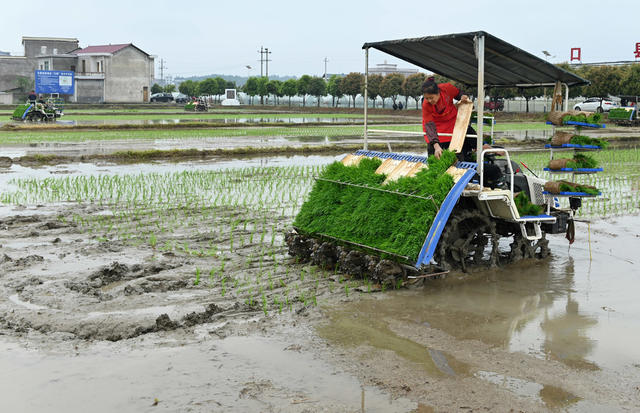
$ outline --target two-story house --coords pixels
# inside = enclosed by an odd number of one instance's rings
[[[154,58],[134,45],[130,43],[124,44],[90,46],[70,52],[77,57],[75,70],[76,88],[76,102],[149,102],[150,87],[154,79]]]
[[[154,80],[154,57],[143,51],[131,43],[126,44],[102,45],[79,48],[77,39],[23,37],[25,56],[0,56],[0,91],[17,91],[27,78],[33,86],[34,70],[65,70],[75,72],[75,95],[66,97],[67,101],[83,103],[140,103],[149,101],[150,87]]]

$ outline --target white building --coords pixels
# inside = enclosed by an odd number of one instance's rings
[[[402,68],[398,68],[396,64],[390,64],[385,60],[383,64],[378,64],[374,67],[368,67],[369,74],[377,74],[385,76],[389,74],[400,74],[407,77],[413,74],[418,73],[418,69]]]

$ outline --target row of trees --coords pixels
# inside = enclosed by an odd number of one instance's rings
[[[226,89],[236,89],[236,82],[228,81],[220,77],[209,78],[199,81],[188,80],[181,82],[178,88],[180,92],[188,96],[214,95],[223,95]]]
[[[255,96],[260,96],[261,103],[273,96],[277,105],[281,97],[288,97],[290,106],[292,97],[301,95],[305,107],[307,95],[316,96],[318,107],[322,97],[329,95],[332,97],[332,107],[344,96],[349,97],[349,105],[355,106],[356,96],[364,94],[364,74],[352,72],[342,77],[333,74],[326,82],[323,78],[304,75],[297,79],[290,79],[283,82],[278,80],[270,80],[265,77],[250,77],[241,90],[250,97],[250,104]],[[368,96],[373,102],[374,108],[377,97],[381,97],[385,106],[384,99],[389,98],[395,103],[399,96],[414,97],[417,102],[422,94],[421,88],[426,76],[422,73],[417,73],[405,78],[399,74],[390,74],[386,76],[378,75],[371,75],[368,79]]]
[[[573,98],[578,97],[598,97],[605,98],[609,96],[640,96],[640,65],[636,64],[616,66],[583,66],[576,68],[571,68],[568,64],[564,63],[556,65],[565,70],[572,72],[581,77],[590,81],[591,85],[579,86],[573,87],[569,89],[569,96]],[[539,87],[526,89],[508,88],[491,89],[487,91],[487,95],[493,100],[502,99],[507,99],[517,97],[523,97],[527,102],[526,111],[529,112],[529,101],[544,96],[548,96],[552,93],[552,89]],[[471,92],[475,94],[475,90]]]
[[[151,88],[151,93],[153,94],[165,92],[167,93],[171,93],[175,91],[177,87],[173,84],[168,84],[163,87],[156,83],[154,83]]]
[[[326,83],[322,78],[305,75],[298,79],[290,79],[284,82],[262,78],[249,78],[242,90],[251,97],[260,96],[262,104],[265,97],[274,96],[277,105],[279,98],[285,96],[289,97],[289,105],[292,96],[301,96],[305,106],[305,95],[316,96],[318,107],[320,103],[320,97],[332,95],[332,106],[336,105],[336,100],[346,95],[349,99],[349,104],[355,106],[355,98],[359,95],[364,95],[364,75],[360,73],[350,73],[344,77],[332,76]],[[559,64],[558,66],[589,80],[591,85],[570,88],[570,97],[577,97],[640,96],[640,64],[616,66],[585,66],[575,69],[566,64]],[[404,97],[406,108],[409,97],[413,98],[418,109],[422,91],[422,85],[427,76],[421,72],[406,77],[399,74],[379,75],[370,75],[367,82],[368,96],[375,108],[377,98],[382,98],[382,107],[385,107],[385,99],[389,98],[395,103],[400,96]],[[529,112],[529,104],[531,100],[551,95],[552,88],[495,88],[486,90],[486,95],[494,100],[520,97],[526,99],[526,111]],[[435,75],[435,81],[439,83],[450,82],[472,95],[477,95],[476,87],[466,87],[439,75]]]
[[[617,96],[640,96],[640,64],[636,64],[616,66],[583,66],[576,69],[570,69],[567,64],[558,65],[566,70],[572,71],[583,78],[591,81],[591,85],[573,88],[570,92],[570,96],[574,97],[577,96],[607,97],[608,95]]]
[[[250,98],[251,105],[255,96],[259,96],[262,104],[266,96],[268,104],[269,96],[274,96],[276,105],[280,99],[285,96],[289,98],[289,107],[291,104],[291,98],[295,96],[301,96],[303,100],[303,106],[306,106],[306,96],[310,95],[318,97],[318,107],[320,102],[320,97],[336,92],[328,86],[330,82],[326,82],[323,78],[304,75],[297,79],[289,79],[285,81],[275,80],[270,80],[265,77],[249,77],[242,89]]]
[[[224,94],[225,89],[235,89],[236,85],[235,82],[227,81],[219,76],[215,78],[208,78],[201,81],[186,80],[180,83],[178,87],[178,91],[188,96],[215,95],[220,95]],[[170,93],[176,91],[176,86],[172,84],[169,84],[163,87],[157,84],[154,84],[151,89],[151,93],[158,93],[165,92]]]
[[[331,95],[333,107],[345,96],[349,98],[348,106],[355,105],[355,100],[358,95],[364,95],[364,74],[352,72],[344,76],[333,75],[326,82],[323,78],[304,75],[297,79],[279,80],[270,80],[265,77],[249,77],[242,89],[249,97],[251,105],[256,96],[260,97],[260,104],[269,103],[269,99],[274,98],[273,103],[279,104],[281,98],[287,97],[290,107],[292,97],[300,96],[306,107],[306,96],[316,96],[318,107],[323,96]],[[608,66],[585,66],[575,69],[571,68],[565,63],[558,66],[591,81],[591,85],[570,88],[570,96],[601,97],[627,95],[640,96],[640,65]],[[404,97],[406,108],[409,97],[414,98],[417,110],[422,94],[421,88],[427,76],[421,72],[405,77],[399,74],[391,74],[384,76],[376,74],[368,76],[368,97],[375,107],[377,98],[381,98],[384,109],[386,99],[391,99],[395,104],[400,96]],[[235,82],[226,81],[219,77],[199,81],[186,80],[179,85],[178,90],[188,96],[209,95],[222,95],[227,88],[236,88]],[[495,100],[521,97],[526,100],[528,113],[530,100],[550,95],[552,90],[548,88],[498,88],[486,90],[486,95]],[[434,75],[437,83],[450,82],[472,95],[477,95],[475,88],[467,88],[439,75]],[[163,88],[156,84],[152,88],[152,93],[175,91],[175,85],[168,85]]]

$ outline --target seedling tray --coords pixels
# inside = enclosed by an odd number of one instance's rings
[[[543,191],[543,194],[558,196],[562,196],[583,197],[594,197],[599,196],[603,193],[599,192],[597,193],[599,194],[592,195],[594,194],[590,194],[583,192],[568,192],[552,193],[547,191]]]
[[[552,173],[568,172],[577,173],[587,174],[590,173],[602,172],[604,168],[564,168],[556,169],[544,168],[544,171],[548,171]]]

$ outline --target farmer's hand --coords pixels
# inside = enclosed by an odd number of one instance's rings
[[[434,156],[438,159],[440,159],[441,156],[443,151],[441,147],[438,143],[435,143],[434,146]]]
[[[462,95],[460,101],[460,103],[470,103],[471,101],[468,96],[469,95]]]

